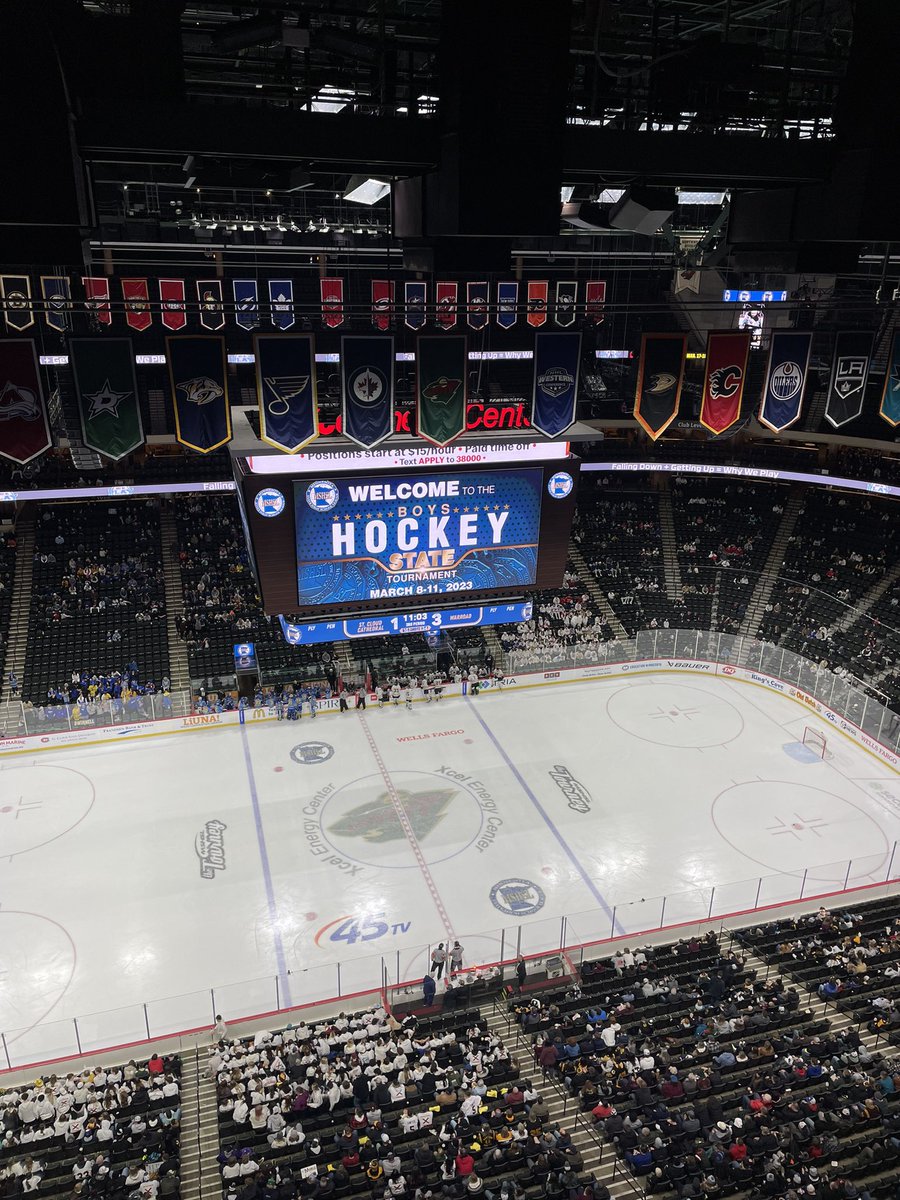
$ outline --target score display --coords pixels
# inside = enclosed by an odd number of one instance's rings
[[[527,621],[532,618],[532,603],[525,602],[512,604],[389,615],[374,615],[369,617],[344,620],[303,623],[290,622],[281,616],[280,621],[285,640],[293,645],[303,645],[359,638],[408,634],[436,634],[456,628]]]

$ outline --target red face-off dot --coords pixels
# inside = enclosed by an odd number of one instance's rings
[[[284,768],[283,766],[276,766],[272,769],[276,772],[283,772]]]
[[[552,868],[548,866],[541,867],[541,873],[546,876],[552,875],[554,873]]]
[[[473,739],[469,738],[465,738],[464,740],[464,744],[473,744]]]
[[[306,912],[306,919],[310,921],[317,919],[317,913],[313,912]]]

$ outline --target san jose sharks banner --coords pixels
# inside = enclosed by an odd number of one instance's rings
[[[230,441],[232,436],[231,418],[227,386],[227,363],[224,337],[212,335],[189,335],[166,338],[166,352],[178,442],[201,453],[209,453]]]
[[[826,403],[825,418],[834,427],[840,427],[859,417],[862,411],[874,340],[874,333],[870,331],[852,330],[839,332],[836,337],[832,367]]]
[[[467,283],[467,322],[470,328],[478,330],[486,328],[488,321],[489,287],[488,281],[476,281]]]
[[[197,281],[196,285],[199,305],[200,323],[203,328],[214,331],[223,328],[225,323],[222,283],[218,278],[213,280]]]
[[[144,437],[135,375],[133,343],[129,337],[104,337],[93,338],[69,338],[69,351],[79,409],[84,444],[89,448],[113,460],[118,460],[144,444]]]
[[[45,303],[44,314],[47,325],[58,332],[64,332],[70,325],[70,309],[71,297],[70,282],[67,276],[42,276],[40,278],[42,296]]]
[[[181,279],[158,279],[160,298],[162,324],[167,329],[177,331],[185,327],[187,321],[186,306],[185,281]]]
[[[900,425],[900,331],[895,331],[886,365],[886,371],[879,410],[880,416],[892,426]]]
[[[535,335],[532,427],[549,437],[556,437],[563,433],[575,420],[581,345],[581,333],[540,332]]]
[[[320,295],[323,324],[329,328],[337,328],[344,322],[344,300],[343,279],[339,277],[320,278]]]
[[[271,316],[272,324],[281,329],[286,330],[292,327],[295,322],[295,317],[293,303],[293,282],[289,278],[280,280],[270,280],[268,284]]]
[[[405,304],[404,319],[406,326],[412,329],[420,329],[425,325],[426,319],[427,284],[423,281],[407,281],[405,285],[404,304]]]
[[[8,275],[0,275],[0,298],[7,328],[20,332],[34,325],[34,314],[30,278],[26,276]]]
[[[454,328],[457,322],[458,286],[455,281],[438,281],[435,288],[436,300],[435,322],[439,327],[448,330]]]
[[[394,280],[372,280],[371,289],[372,323],[378,329],[383,331],[388,330],[393,320],[394,300]]]
[[[144,278],[122,278],[121,282],[127,326],[136,331],[146,331],[152,324],[152,313],[150,305],[148,280]]]
[[[556,325],[560,327],[569,327],[575,324],[578,287],[577,281],[558,281],[556,285],[554,315]]]
[[[604,319],[604,311],[606,296],[606,281],[587,281],[585,295],[585,314],[588,321],[596,325],[602,323]]]
[[[109,279],[105,277],[81,277],[85,293],[85,307],[97,323],[109,326],[112,320],[110,300],[110,292]]]
[[[515,326],[517,319],[518,291],[519,284],[515,281],[497,283],[497,323],[501,328],[509,329]]]
[[[544,325],[547,317],[548,295],[549,284],[547,280],[528,280],[527,285],[527,322],[529,326],[537,328]]]
[[[416,368],[417,422],[419,435],[435,445],[444,446],[462,435],[466,428],[467,383],[468,365],[466,335],[455,334],[448,336],[422,335],[417,339],[416,354]]]
[[[50,447],[51,441],[35,343],[32,339],[0,339],[0,455],[21,465],[30,462]]]
[[[258,286],[256,280],[234,280],[232,284],[235,308],[235,323],[246,330],[254,329],[260,324],[259,309]]]
[[[812,332],[797,332],[775,331],[772,335],[759,417],[759,422],[774,431],[779,432],[791,426],[800,418],[805,387],[807,379],[812,339]]]
[[[360,446],[371,448],[389,436],[393,430],[394,386],[394,337],[344,335],[341,340],[342,428],[345,435]]]
[[[314,337],[309,334],[258,334],[253,335],[260,422],[260,436],[263,441],[289,453],[296,453],[318,436],[318,419]]]
[[[644,334],[642,338],[639,369],[636,384],[634,418],[655,442],[678,415],[685,366],[686,338],[683,334],[665,333],[661,334]]]
[[[743,332],[709,332],[707,340],[706,369],[701,402],[700,423],[711,432],[717,435],[723,433],[740,419],[742,397],[745,384],[751,334]]]

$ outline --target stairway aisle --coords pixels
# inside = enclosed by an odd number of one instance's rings
[[[781,521],[772,542],[770,551],[746,609],[739,633],[745,636],[755,636],[784,560],[787,547],[803,507],[806,491],[804,485],[794,485],[785,504]]]
[[[900,559],[884,574],[884,576],[867,591],[854,606],[849,609],[847,615],[837,624],[837,630],[843,632],[847,630],[863,616],[869,612],[874,605],[900,577]]]
[[[664,573],[667,595],[670,602],[678,603],[682,595],[682,582],[678,558],[671,485],[669,477],[663,477],[661,488],[658,494]]]
[[[221,1200],[222,1191],[220,1170],[217,1161],[219,1142],[215,1082],[208,1073],[206,1055],[203,1049],[186,1051],[182,1059],[181,1124],[181,1200]]]
[[[171,692],[188,691],[191,687],[189,663],[186,647],[176,628],[175,619],[182,613],[184,603],[180,568],[177,553],[177,526],[169,505],[163,505],[160,510],[160,534],[165,590],[171,688]]]
[[[578,544],[572,539],[569,546],[569,557],[586,589],[617,638],[627,639],[628,633],[624,626],[610,605],[588,564]]]

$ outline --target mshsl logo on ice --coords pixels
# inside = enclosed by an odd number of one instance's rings
[[[325,513],[330,511],[337,505],[339,498],[339,492],[337,486],[328,480],[317,480],[310,484],[306,491],[306,503],[314,512]]]
[[[285,507],[285,497],[280,491],[274,488],[264,488],[257,493],[254,502],[254,506],[259,515],[263,517],[276,517],[282,513]]]

